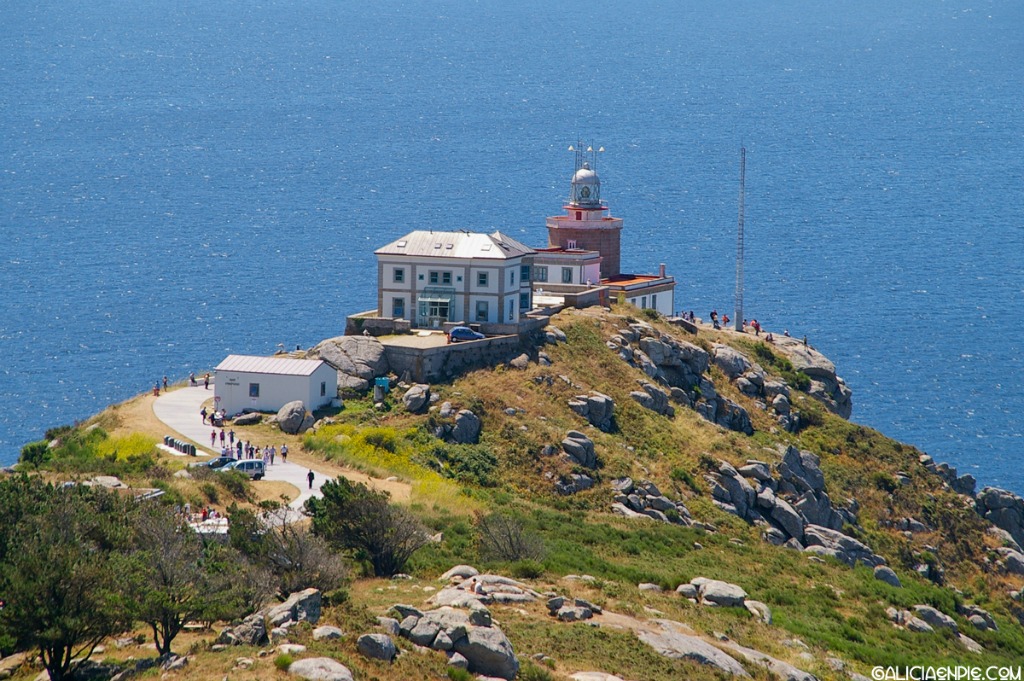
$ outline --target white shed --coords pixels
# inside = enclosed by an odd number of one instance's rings
[[[312,411],[330,403],[337,397],[337,370],[322,360],[314,360],[238,355],[229,355],[216,367],[215,384],[215,404],[232,416],[247,408],[267,412],[277,412],[284,404],[300,399],[308,410]]]

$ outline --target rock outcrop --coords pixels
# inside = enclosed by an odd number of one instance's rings
[[[457,653],[465,658],[469,672],[511,680],[518,674],[519,664],[511,644],[502,630],[488,621],[487,625],[474,623],[466,612],[452,607],[444,606],[434,610],[423,612],[409,612],[400,623],[401,635],[417,645],[452,654]]]
[[[365,392],[376,377],[385,375],[390,370],[383,345],[375,337],[357,336],[341,336],[322,341],[307,352],[307,357],[322,359],[338,370],[338,386],[341,391]]]
[[[823,355],[798,339],[786,337],[776,337],[774,343],[789,359],[795,371],[803,373],[810,379],[811,383],[808,393],[823,404],[832,412],[844,418],[849,418],[852,412],[852,392],[841,378],[836,374],[835,365]]]
[[[403,405],[406,410],[412,413],[422,413],[426,409],[430,402],[431,393],[429,384],[415,384],[406,391],[402,398]]]
[[[612,512],[626,517],[644,517],[664,522],[689,526],[693,524],[690,512],[682,502],[675,501],[663,495],[654,483],[645,480],[636,485],[630,477],[613,480],[612,484],[615,494]]]
[[[312,414],[308,413],[303,402],[299,400],[288,403],[282,406],[274,418],[274,420],[282,431],[289,434],[301,434],[313,426],[314,420]]]
[[[583,433],[575,430],[569,430],[561,444],[562,449],[570,463],[592,470],[598,468],[598,460],[596,455],[593,441]]]
[[[462,409],[455,413],[454,423],[442,423],[435,428],[434,435],[440,439],[457,444],[477,444],[480,438],[482,423],[479,417],[473,412],[467,409]]]
[[[349,669],[333,658],[323,657],[308,658],[295,661],[288,668],[288,673],[310,681],[353,681],[353,676]]]
[[[578,395],[573,399],[569,401],[568,406],[575,412],[584,418],[591,424],[603,431],[610,432],[615,431],[614,410],[615,404],[612,398],[604,394],[593,391],[585,395]]]

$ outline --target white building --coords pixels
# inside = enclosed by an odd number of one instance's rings
[[[412,232],[374,252],[378,260],[378,316],[394,319],[407,319],[417,328],[442,328],[445,323],[518,324],[521,315],[532,307],[531,282],[532,249],[501,233],[442,232],[421,230]]]
[[[276,411],[289,402],[301,399],[307,410],[312,411],[328,404],[337,397],[337,370],[322,360],[314,360],[238,355],[229,355],[216,368],[214,384],[215,406],[230,415],[238,414],[247,408],[265,412]]]

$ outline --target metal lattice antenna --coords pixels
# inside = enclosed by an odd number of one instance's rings
[[[744,240],[745,162],[746,148],[741,145],[738,219],[736,269],[735,310],[735,331],[743,332],[744,279]]]

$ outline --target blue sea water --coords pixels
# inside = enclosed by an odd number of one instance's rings
[[[678,280],[677,307],[701,314],[732,307],[740,144],[748,148],[746,207],[746,312],[770,329],[803,335],[834,360],[854,392],[854,420],[913,444],[988,483],[1024,493],[1024,352],[1024,4],[1010,0],[962,0],[737,2],[417,0],[367,3],[281,0],[197,2],[12,0],[0,10],[0,461],[14,462],[21,444],[152,386],[161,377],[208,370],[228,353],[267,353],[342,333],[345,315],[375,306],[375,248],[414,228],[504,230],[533,245],[545,243],[544,217],[560,212],[572,167],[567,147],[581,136],[607,148],[598,165],[612,213],[625,219],[623,267],[652,272],[663,261]]]

